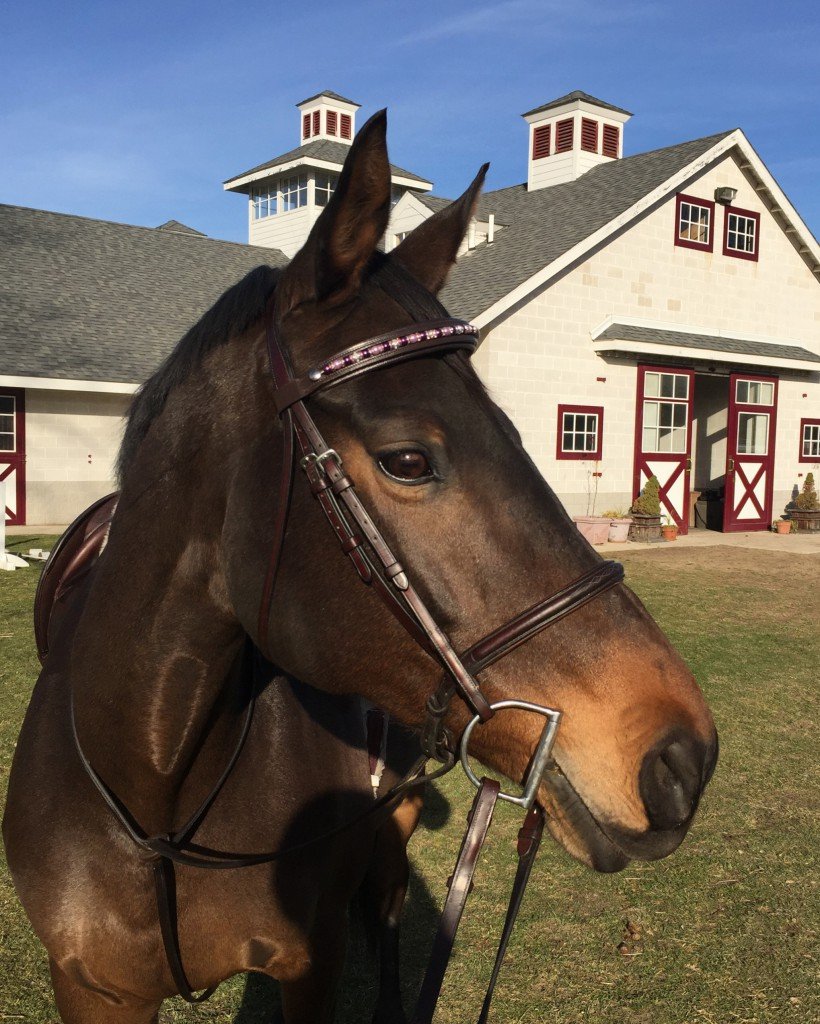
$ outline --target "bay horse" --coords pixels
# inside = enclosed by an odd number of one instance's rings
[[[360,813],[372,796],[361,732],[360,697],[413,730],[429,725],[429,700],[446,666],[461,698],[440,709],[446,730],[457,737],[476,713],[471,752],[515,781],[525,778],[544,723],[522,710],[492,714],[491,706],[509,698],[560,708],[564,715],[538,796],[551,834],[570,854],[598,871],[618,871],[632,859],[658,859],[678,848],[718,756],[714,721],[692,675],[633,593],[615,585],[482,671],[480,691],[457,654],[550,593],[596,574],[600,558],[581,536],[475,375],[457,338],[446,352],[441,337],[459,330],[436,300],[475,210],[485,168],[461,198],[420,225],[388,256],[378,250],[390,213],[390,173],[383,111],[357,134],[332,197],[301,250],[281,273],[261,267],[225,294],[144,386],[131,408],[120,457],[121,494],[105,548],[61,622],[32,697],[16,749],[3,828],[8,860],[20,900],[48,954],[57,1007],[65,1024],[148,1024],[180,986],[166,954],[152,884],[156,855],[201,805],[228,764],[233,767],[197,832],[195,850],[291,850],[278,860],[235,871],[178,867],[174,921],[189,986],[206,989],[237,972],[258,971],[280,980],[286,1024],[321,1024],[332,1019],[350,899],[380,862],[394,865],[418,815],[417,802],[399,805],[388,817]],[[419,643],[349,569],[310,492],[317,493],[360,576],[368,571],[364,549],[399,551],[405,567],[383,558],[385,583],[415,596],[416,620],[428,623]],[[308,422],[334,445],[301,460],[307,477],[284,487],[290,426],[303,446]],[[333,495],[351,502],[351,479],[378,526],[362,538],[333,523]],[[246,718],[248,638],[265,655],[253,719]],[[313,392],[311,382],[339,373],[339,386]],[[129,822],[156,839],[141,845],[127,832]],[[411,359],[392,359],[392,351],[420,341]],[[375,371],[359,374],[353,363],[374,356]],[[400,876],[381,886],[401,902]],[[401,1019],[395,1005],[382,1020]]]

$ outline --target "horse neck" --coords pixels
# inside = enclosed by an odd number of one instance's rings
[[[218,759],[231,743],[238,716],[241,686],[228,684],[245,636],[228,596],[221,549],[227,490],[221,457],[210,442],[221,430],[196,428],[197,406],[189,392],[202,396],[195,383],[172,394],[125,475],[119,507],[74,638],[70,673],[79,738],[89,760],[147,831],[168,830],[179,791],[207,738],[206,751]],[[165,445],[166,425],[173,424],[174,450]]]

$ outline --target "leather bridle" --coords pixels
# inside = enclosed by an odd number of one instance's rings
[[[212,850],[192,841],[238,759],[249,731],[253,705],[252,693],[236,746],[216,784],[188,822],[173,834],[149,836],[85,757],[77,733],[72,700],[71,715],[75,744],[83,767],[108,807],[152,865],[160,923],[168,965],[181,996],[196,1003],[212,995],[213,987],[198,995],[193,994],[183,967],[176,922],[174,863],[209,869],[231,869],[272,862],[347,829],[367,815],[395,804],[411,787],[427,783],[453,767],[459,754],[468,778],[478,787],[413,1022],[427,1024],[432,1017],[480,850],[491,821],[497,798],[522,806],[527,813],[518,841],[519,866],[490,985],[478,1022],[486,1020],[495,983],[545,824],[542,809],[534,802],[544,774],[552,765],[551,750],[562,715],[558,710],[517,699],[489,704],[474,676],[536,634],[623,581],[622,565],[604,560],[558,592],[528,608],[459,655],[413,585],[412,575],[399,561],[358,496],[341,457],[324,439],[306,404],[311,397],[351,379],[409,359],[433,355],[455,360],[478,346],[478,329],[459,319],[445,318],[422,322],[356,344],[311,368],[305,376],[296,377],[280,340],[273,301],[266,315],[266,337],[276,408],[282,420],[282,462],[271,555],[263,587],[257,626],[257,645],[265,653],[278,573],[281,563],[295,478],[296,458],[337,539],[363,583],[371,587],[410,635],[443,669],[442,681],[427,701],[421,735],[422,754],[407,776],[354,819],[298,846],[263,853],[243,854]],[[474,729],[508,707],[543,715],[546,721],[520,796],[502,792],[497,782],[476,777],[469,765],[468,746]],[[443,723],[455,695],[473,712],[458,746]],[[440,768],[425,774],[428,760],[440,761]]]

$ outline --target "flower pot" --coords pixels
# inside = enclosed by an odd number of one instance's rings
[[[610,518],[591,516],[579,516],[574,518],[579,530],[586,539],[593,545],[600,545],[605,543],[608,537],[610,526]]]
[[[788,535],[791,531],[791,520],[780,519],[775,522],[776,531],[778,535]]]
[[[789,513],[795,529],[799,532],[811,532],[820,531],[820,510],[807,510],[791,509]]]
[[[633,512],[632,523],[629,529],[629,541],[646,542],[660,540],[661,532],[661,519],[660,515],[654,516],[647,516]]]
[[[674,525],[669,526],[663,526],[661,529],[661,533],[664,541],[676,541],[678,534],[678,527]]]
[[[627,540],[629,535],[629,529],[632,522],[632,518],[612,518],[610,522],[608,537],[608,542],[623,542]]]

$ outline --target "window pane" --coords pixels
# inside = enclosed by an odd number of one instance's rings
[[[0,451],[14,451],[14,439],[12,435],[0,433]]]
[[[652,452],[657,451],[656,429],[653,427],[648,427],[644,426],[643,431],[642,450],[645,452]]]
[[[15,409],[15,399],[11,396],[0,396],[0,413],[13,414]]]
[[[686,399],[688,396],[688,392],[689,378],[682,375],[676,375],[674,392],[676,398]]]
[[[806,458],[820,458],[820,424],[804,424],[803,430],[802,449],[802,455]]]
[[[736,401],[740,403],[748,403],[749,397],[749,381],[738,380],[736,386]]]
[[[573,434],[566,432],[563,434],[562,447],[562,451],[571,451],[573,447],[573,442],[572,444]]]
[[[660,427],[658,431],[658,444],[657,451],[662,452],[669,452],[673,451],[672,444],[672,432],[671,428],[665,427]]]
[[[14,433],[14,420],[13,416],[7,415],[0,415],[0,432]]]
[[[673,410],[674,406],[671,403],[665,402],[660,404],[660,419],[659,421],[661,426],[671,426],[673,422]]]
[[[673,421],[675,426],[685,426],[687,417],[686,418],[687,408],[684,404],[678,404],[674,406],[674,416]]]
[[[673,397],[674,392],[673,389],[673,376],[669,374],[661,374],[661,392],[660,390],[661,397]]]
[[[647,373],[645,376],[644,392],[647,397],[659,397],[659,373]]]
[[[740,413],[738,417],[737,450],[738,454],[766,455],[767,451],[769,414],[760,413]]]
[[[644,425],[654,427],[658,425],[658,403],[652,402],[644,402]]]

